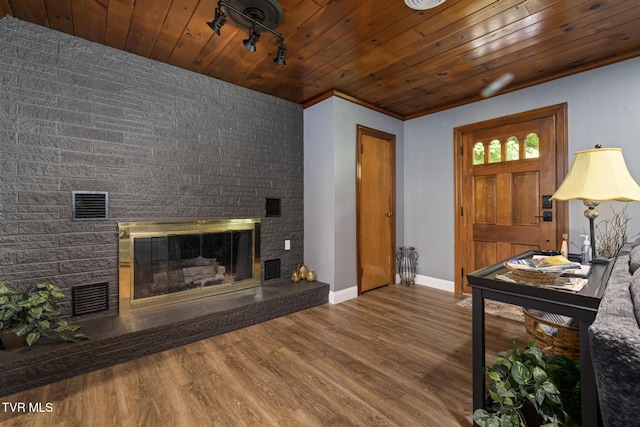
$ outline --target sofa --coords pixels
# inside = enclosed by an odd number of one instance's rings
[[[590,347],[603,422],[605,427],[640,426],[640,239],[632,243],[627,243],[620,251],[615,261],[594,322],[589,329]]]

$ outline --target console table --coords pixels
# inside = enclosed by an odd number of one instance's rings
[[[579,324],[580,344],[581,394],[582,427],[598,426],[599,415],[597,391],[589,347],[588,328],[594,321],[601,298],[613,265],[613,261],[606,263],[596,263],[592,265],[587,285],[580,292],[570,292],[544,287],[504,281],[495,278],[496,274],[504,274],[507,270],[503,262],[478,270],[467,275],[469,284],[472,288],[473,305],[472,310],[472,332],[473,360],[472,364],[473,386],[473,410],[485,407],[486,397],[485,372],[485,323],[484,300],[489,299],[569,316],[577,320]],[[533,256],[537,253],[530,250],[511,259],[519,259]]]

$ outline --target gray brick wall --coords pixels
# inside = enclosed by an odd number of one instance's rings
[[[299,105],[8,17],[0,20],[0,280],[19,282],[52,281],[68,294],[63,309],[70,315],[71,286],[107,281],[110,287],[110,313],[117,312],[118,278],[117,223],[127,221],[165,221],[232,218],[262,218],[261,250],[262,260],[281,258],[283,278],[303,259],[303,113]],[[71,220],[71,191],[109,191],[109,221],[80,222]],[[282,216],[265,218],[265,201],[269,197],[281,198]],[[292,239],[292,251],[284,251],[284,239]]]

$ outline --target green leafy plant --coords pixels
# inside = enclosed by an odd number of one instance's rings
[[[522,351],[514,344],[511,349],[498,353],[492,366],[486,370],[490,380],[489,387],[489,395],[492,403],[490,408],[476,410],[472,417],[478,425],[486,427],[523,427],[536,425],[545,426],[559,426],[566,427],[576,425],[574,420],[579,420],[579,368],[577,363],[565,357],[549,353],[545,354],[546,349],[539,349],[534,340]],[[563,404],[564,393],[572,399],[578,394],[578,413],[569,414]],[[566,378],[561,387],[558,386],[560,378],[564,377],[565,371],[569,372],[571,378]]]
[[[21,310],[20,304],[20,297],[14,288],[6,281],[0,281],[0,331],[12,329],[17,325],[19,319],[18,315]]]
[[[79,325],[72,325],[63,319],[57,303],[64,298],[64,294],[57,286],[50,283],[39,283],[29,291],[20,293],[10,284],[6,282],[0,282],[0,300],[5,302],[0,310],[0,318],[2,322],[1,329],[15,332],[17,336],[26,336],[27,345],[31,346],[43,336],[63,341],[75,341],[79,339],[89,339],[84,333],[68,334],[79,329]]]

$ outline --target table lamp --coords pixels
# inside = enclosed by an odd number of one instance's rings
[[[587,208],[584,213],[590,224],[590,236],[592,248],[592,259],[596,260],[596,243],[594,239],[594,221],[600,213],[595,209],[601,201],[607,200],[626,201],[640,201],[640,187],[631,176],[624,161],[621,148],[601,148],[598,144],[595,148],[576,152],[574,161],[567,175],[558,189],[553,195],[552,199],[563,201],[575,199],[581,199]]]

